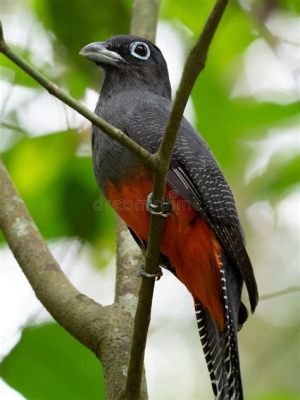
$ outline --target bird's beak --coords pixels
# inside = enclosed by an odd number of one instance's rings
[[[87,45],[80,50],[79,54],[84,57],[96,63],[105,64],[117,65],[120,62],[126,62],[124,58],[119,55],[118,53],[107,49],[105,42],[95,42]]]

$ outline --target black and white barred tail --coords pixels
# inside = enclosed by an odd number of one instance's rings
[[[199,333],[209,373],[214,394],[216,400],[243,400],[243,393],[240,370],[238,349],[237,336],[237,331],[239,326],[240,303],[240,292],[239,285],[229,268],[228,270],[224,264],[220,270],[222,286],[222,300],[224,305],[225,323],[222,332],[218,329],[208,313],[199,302],[195,302],[195,309]],[[244,323],[245,308],[242,304],[242,318]]]

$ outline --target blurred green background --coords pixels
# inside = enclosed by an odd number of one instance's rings
[[[300,4],[298,0],[231,0],[210,51],[207,66],[194,88],[187,115],[208,142],[234,192],[261,294],[267,294],[299,285],[300,193],[299,177],[300,173]],[[90,124],[53,98],[4,57],[0,54],[0,148],[1,156],[40,230],[69,276],[83,268],[90,272],[75,274],[74,281],[90,295],[97,297],[97,287],[91,287],[91,281],[98,276],[109,292],[103,301],[112,301],[115,241],[114,236],[114,214],[100,194],[94,179],[90,154]],[[0,312],[1,326],[5,327],[0,337],[1,375],[0,399],[100,399],[105,395],[101,369],[95,358],[49,318],[39,305],[29,306],[24,299],[35,300],[26,282],[16,283],[21,273],[16,267],[4,241],[0,235],[0,267],[3,271]],[[20,54],[48,77],[93,109],[96,103],[102,72],[78,55],[79,50],[89,42],[104,40],[112,35],[129,32],[132,1],[128,0],[75,0],[71,2],[55,0],[0,0],[0,14],[7,42]],[[241,357],[246,399],[300,399],[299,292],[295,292],[261,301],[256,314],[251,317],[240,334]],[[146,358],[150,399],[182,399],[191,400],[211,398],[208,380],[200,349],[195,329],[192,306],[176,286],[175,300],[179,311],[184,303],[188,316],[179,314],[169,318],[170,294],[158,287],[157,296],[164,309],[154,307],[153,321]],[[158,33],[158,42],[168,62],[173,88],[178,84],[185,55],[203,24],[213,4],[213,0],[162,0]],[[168,331],[174,340],[168,347]],[[175,352],[181,353],[181,358],[172,360]],[[192,346],[198,346],[199,357]],[[15,299],[17,306],[10,306]]]

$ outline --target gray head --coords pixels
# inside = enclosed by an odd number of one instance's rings
[[[139,88],[148,90],[167,98],[171,98],[171,90],[167,66],[164,58],[158,47],[145,39],[139,37],[128,35],[119,35],[111,38],[104,42],[97,42],[89,44],[80,51],[81,55],[94,62],[102,68],[106,74],[102,88],[102,93],[108,92],[114,90],[121,90],[125,88]]]

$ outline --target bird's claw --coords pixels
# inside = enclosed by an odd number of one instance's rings
[[[161,269],[159,266],[159,272],[155,274],[150,274],[145,271],[145,268],[143,264],[139,266],[138,273],[138,277],[149,278],[153,278],[157,280],[159,280],[162,276],[163,274]]]
[[[147,211],[148,211],[153,215],[157,215],[161,216],[165,218],[169,216],[171,213],[171,203],[165,200],[166,201],[163,201],[161,205],[152,204],[154,203],[152,201],[153,195],[152,191],[148,196],[146,206]]]

